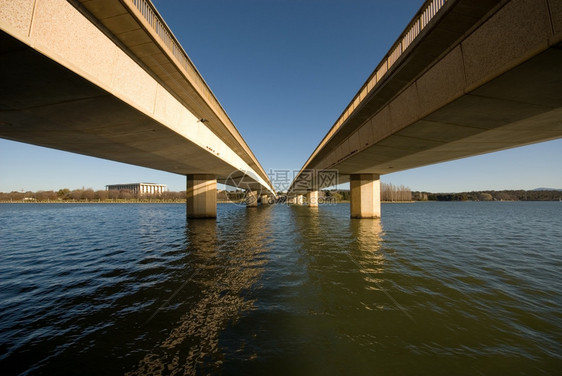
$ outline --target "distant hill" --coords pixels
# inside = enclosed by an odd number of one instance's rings
[[[540,187],[542,188],[538,188],[531,190],[534,191],[562,191],[562,189],[546,188],[544,188]]]

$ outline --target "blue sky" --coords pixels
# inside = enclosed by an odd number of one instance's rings
[[[422,4],[422,0],[381,1],[363,0],[203,0],[176,1],[154,0],[156,6],[227,112],[266,171],[273,169],[298,171]],[[382,181],[408,186],[412,189],[436,192],[452,192],[491,189],[531,189],[539,187],[562,188],[562,139],[382,176]],[[53,189],[89,187],[102,190],[106,184],[146,181],[167,184],[171,190],[185,190],[185,177],[134,166],[23,144],[0,139],[0,191]]]

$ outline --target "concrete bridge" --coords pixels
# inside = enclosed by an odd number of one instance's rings
[[[562,0],[430,0],[424,4],[382,61],[366,81],[306,162],[292,184],[290,191],[301,203],[303,194],[308,194],[310,203],[316,206],[319,190],[333,183],[333,179],[323,179],[321,175],[338,174],[339,183],[350,181],[352,218],[380,217],[380,175],[446,161],[562,137]],[[526,172],[521,171],[522,180]]]
[[[187,213],[189,217],[216,217],[216,181],[248,190],[255,200],[257,191],[269,195],[275,195],[268,177],[248,146],[201,76],[150,1],[144,0],[0,0],[0,137],[180,174],[187,175]]]

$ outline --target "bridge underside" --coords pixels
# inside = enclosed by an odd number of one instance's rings
[[[394,63],[374,85],[368,80],[369,93],[356,98],[347,108],[345,121],[341,119],[330,131],[307,162],[307,169],[338,169],[344,182],[352,174],[384,174],[554,139],[562,137],[562,23],[562,4],[558,1],[531,2],[526,0],[486,1],[457,0],[447,2],[427,26]]]
[[[420,95],[422,85],[418,83],[411,86],[348,139],[347,143],[339,146],[329,158],[340,158],[337,162],[316,167],[338,170],[339,183],[350,182],[351,198],[351,216],[355,218],[370,218],[380,216],[380,175],[427,165],[554,139],[562,138],[562,50],[560,45],[556,45],[472,91],[462,95],[457,99],[401,128],[396,125],[397,117],[407,117],[425,110],[421,105],[436,100],[430,96],[424,97]],[[446,60],[443,65],[449,64],[447,70],[454,76],[454,63]],[[446,69],[442,66],[436,69]]]
[[[395,131],[390,108],[401,104],[395,102],[374,116],[371,123],[365,126],[351,138],[349,147],[358,147],[355,152],[328,167],[338,169],[344,181],[348,179],[345,175],[370,173],[380,175],[422,166],[559,138],[562,135],[562,47],[558,44],[515,68],[403,128]],[[420,106],[419,102],[430,101],[419,96],[419,86],[409,87],[399,99],[403,108],[402,116],[412,116],[415,111],[404,102],[410,101],[413,107]],[[378,139],[381,133],[394,131],[389,137]]]
[[[428,1],[396,43],[356,95],[305,164],[301,172],[312,171],[338,170],[340,183],[351,181],[352,217],[377,216],[376,210],[353,210],[373,207],[380,175],[554,139],[562,138],[562,25],[562,2],[551,0],[533,2],[524,0],[487,1],[456,0],[442,3],[442,7],[420,32],[419,26],[427,10],[437,3]],[[296,188],[306,187],[308,173],[298,175],[292,185],[292,190],[299,193]],[[324,188],[323,182],[333,183],[329,180],[320,180],[316,189]],[[419,32],[413,41],[409,36],[412,31]]]
[[[0,65],[2,69],[2,82],[0,90],[0,137],[8,139],[160,170],[183,175],[215,175],[219,182],[228,180],[229,184],[237,184],[244,177],[244,186],[256,190],[261,188],[260,184],[252,180],[215,155],[212,150],[205,149],[85,79],[2,31],[0,35]]]

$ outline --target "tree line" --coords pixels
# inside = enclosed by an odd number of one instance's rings
[[[175,192],[170,191],[159,194],[147,194],[139,195],[129,190],[94,190],[90,188],[85,188],[72,190],[65,188],[57,191],[52,190],[32,192],[33,191],[21,192],[15,191],[8,193],[0,192],[0,201],[3,202],[121,202],[125,201],[138,202],[151,202],[155,201],[170,202],[178,202],[185,201],[185,191]]]
[[[157,194],[139,194],[126,189],[122,190],[95,190],[91,188],[84,188],[71,190],[66,188],[56,191],[50,190],[31,192],[13,191],[9,193],[0,192],[0,202],[185,202],[186,198],[186,191],[168,191]],[[402,186],[395,186],[391,184],[381,183],[381,199],[384,201],[412,201],[412,193],[409,188]],[[217,190],[217,200],[220,202],[236,202],[244,200],[246,196],[245,192],[241,190],[228,191],[222,190]],[[320,193],[320,197],[327,198],[334,198],[337,202],[350,200],[350,194],[349,190],[343,190],[331,191],[325,190]],[[284,195],[280,191],[279,195]]]
[[[0,192],[0,202],[186,202],[186,191],[167,191],[156,194],[139,194],[127,189],[119,190],[94,190],[91,188],[85,188],[72,190],[66,188],[56,191],[49,190],[32,192],[13,191],[9,193]],[[238,202],[244,200],[246,196],[245,192],[241,190],[231,191],[217,190],[217,200],[220,202]]]
[[[501,190],[499,191],[491,190],[485,191],[478,191],[455,193],[441,193],[419,192],[413,192],[413,199],[419,201],[557,201],[562,200],[562,190]]]
[[[90,188],[85,188],[72,190],[66,188],[56,191],[19,192],[15,191],[8,193],[0,192],[0,202],[186,202],[186,191],[168,191],[157,194],[146,194],[140,195],[128,190],[94,190]],[[402,185],[398,186],[387,183],[381,183],[381,200],[388,202],[427,201],[555,201],[562,200],[562,190],[534,190],[528,191],[524,190],[478,191],[455,193],[412,192],[409,188]],[[217,201],[222,202],[236,202],[245,199],[245,194],[242,190],[231,191],[217,190]],[[321,198],[332,198],[338,202],[350,200],[350,190],[325,190],[320,193]]]

